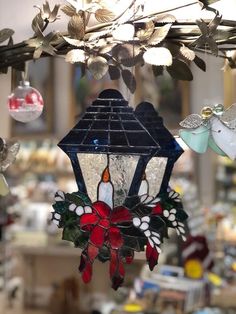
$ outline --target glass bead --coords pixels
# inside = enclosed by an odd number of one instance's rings
[[[222,115],[224,111],[224,106],[221,104],[216,104],[213,108],[213,113],[218,116]]]
[[[201,112],[201,115],[203,119],[208,119],[213,115],[213,111],[211,107],[206,106],[206,107],[203,108]]]

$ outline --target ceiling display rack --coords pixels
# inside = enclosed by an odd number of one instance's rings
[[[157,76],[162,74],[166,69],[173,78],[190,81],[194,78],[188,65],[193,61],[201,70],[206,71],[206,63],[201,57],[202,52],[226,59],[231,67],[235,67],[234,57],[227,52],[235,50],[236,38],[236,22],[223,19],[221,13],[209,6],[216,1],[196,1],[186,2],[182,5],[164,9],[155,5],[151,7],[148,1],[140,0],[128,1],[126,8],[120,0],[114,2],[95,0],[91,1],[81,0],[69,0],[63,5],[56,4],[53,8],[47,0],[42,7],[36,6],[37,13],[32,22],[32,36],[19,43],[13,43],[14,30],[5,28],[0,31],[0,72],[5,73],[9,67],[24,71],[24,62],[31,60],[49,56],[63,56],[67,62],[81,64],[82,70],[88,69],[96,79],[100,79],[108,72],[112,80],[121,78],[133,94],[136,88],[135,76],[131,70],[133,66],[148,64],[152,66],[154,75]],[[59,17],[67,26],[64,32],[48,31],[48,25],[54,22],[56,30]],[[186,20],[186,16],[179,17],[180,13],[185,12],[186,8],[195,10],[200,13],[198,18],[191,20]],[[201,18],[201,14],[207,10],[208,14],[206,19]]]

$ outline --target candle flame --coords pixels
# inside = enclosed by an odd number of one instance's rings
[[[103,172],[102,177],[102,181],[106,183],[110,181],[110,174],[109,169],[107,166]]]

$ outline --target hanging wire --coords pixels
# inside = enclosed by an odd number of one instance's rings
[[[134,65],[131,70],[132,76],[131,83],[131,87],[134,83],[135,85],[135,65]],[[132,58],[136,57],[135,56],[135,43],[134,45],[135,39],[135,31],[133,36],[132,53]],[[135,21],[136,11],[136,1],[134,1],[133,8],[133,18]],[[128,96],[127,98],[129,104],[130,103],[131,97],[131,93],[128,88],[129,87],[126,87]],[[133,98],[133,95],[132,96]]]
[[[21,71],[21,78],[22,82],[25,82],[29,80],[29,62],[26,62],[25,65],[25,67],[24,71]]]

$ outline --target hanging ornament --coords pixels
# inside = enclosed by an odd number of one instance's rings
[[[6,196],[9,192],[9,187],[7,182],[3,173],[15,160],[15,159],[20,147],[19,143],[7,143],[4,139],[0,138],[0,196]]]
[[[17,121],[26,123],[34,120],[38,118],[42,113],[44,104],[43,99],[39,91],[32,87],[31,87],[29,82],[22,80],[19,85],[12,93],[8,98],[8,104],[10,115]]]
[[[203,108],[200,115],[196,114],[192,114],[186,117],[180,124],[184,129],[179,130],[179,134],[183,141],[193,150],[198,153],[205,153],[208,147],[209,147],[218,154],[222,156],[227,156],[233,160],[236,158],[236,104],[233,104],[232,106],[225,110],[223,105],[218,104],[212,107],[208,106]]]
[[[169,188],[170,175],[175,162],[183,152],[181,148],[170,133],[164,126],[161,118],[150,103],[141,103],[134,112],[118,91],[112,90],[106,90],[100,94],[98,99],[87,109],[84,116],[58,145],[70,158],[78,187],[78,191],[74,193],[57,192],[53,206],[52,220],[58,227],[63,229],[63,239],[74,243],[75,247],[82,248],[81,261],[79,268],[84,282],[89,282],[92,277],[94,259],[104,262],[110,261],[110,275],[113,289],[117,289],[123,282],[125,274],[124,264],[133,262],[134,252],[146,251],[146,258],[151,270],[157,265],[162,243],[168,235],[168,229],[173,228],[185,240],[184,222],[188,216],[184,211],[178,194]]]

